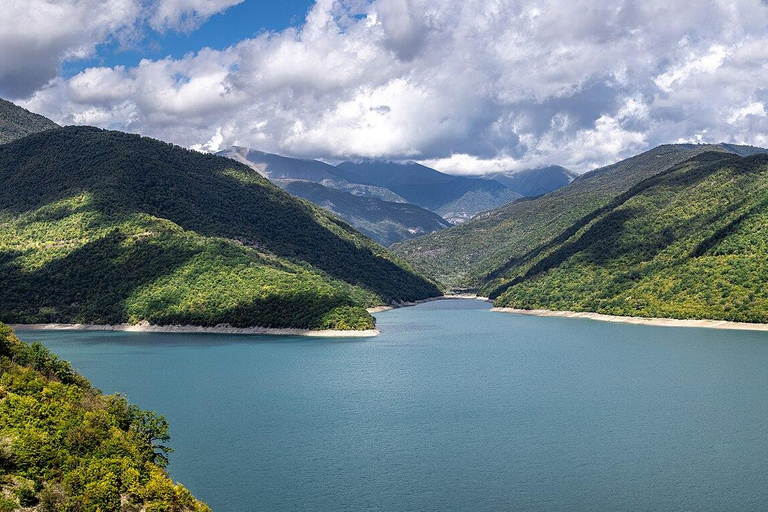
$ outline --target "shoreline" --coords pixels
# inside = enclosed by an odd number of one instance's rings
[[[722,320],[698,319],[651,318],[631,316],[620,316],[589,312],[558,311],[541,309],[531,310],[518,309],[514,308],[492,307],[491,312],[499,312],[544,317],[578,318],[606,322],[667,327],[690,327],[733,330],[768,331],[768,324],[762,323],[735,322]]]
[[[433,297],[410,302],[403,302],[388,306],[379,306],[366,309],[368,313],[372,314],[401,308],[414,306],[425,303],[442,300],[462,299],[469,300],[479,300],[487,302],[492,302],[488,297],[484,297],[471,294],[456,294],[454,295],[445,295],[438,297]]]
[[[227,334],[250,335],[297,336],[331,338],[335,337],[344,338],[353,338],[374,337],[380,334],[379,329],[359,330],[316,330],[292,328],[273,328],[259,327],[237,328],[225,324],[212,327],[207,327],[191,325],[154,325],[143,322],[138,324],[122,324],[110,325],[88,324],[10,324],[10,327],[17,331],[56,330],[136,332],[157,333],[202,334]]]

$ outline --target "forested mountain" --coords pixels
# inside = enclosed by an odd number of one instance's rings
[[[545,194],[551,192],[567,185],[577,178],[577,174],[561,166],[547,166],[514,172],[499,173],[483,176],[499,182],[514,191],[525,197],[532,197]]]
[[[30,112],[10,102],[0,98],[0,144],[2,144],[18,139],[30,134],[59,127],[56,123],[42,116]]]
[[[440,290],[381,247],[342,222],[309,203],[290,196],[248,167],[226,158],[202,154],[148,138],[87,127],[69,127],[46,131],[0,146],[0,280],[5,288],[0,296],[0,320],[10,323],[133,323],[215,325],[355,329],[371,328],[373,320],[364,307],[436,296]]]
[[[463,222],[480,212],[500,206],[522,196],[500,183],[480,178],[448,175],[422,165],[412,162],[405,164],[376,161],[365,161],[361,162],[343,162],[337,166],[337,174],[348,181],[382,187],[390,190],[412,203],[437,213],[450,222],[455,223]]]
[[[392,248],[420,270],[428,272],[451,289],[479,289],[505,272],[507,263],[524,257],[530,252],[551,241],[583,217],[606,205],[614,198],[638,183],[688,159],[705,152],[713,151],[727,153],[741,152],[752,153],[764,150],[742,146],[678,144],[661,146],[636,156],[582,175],[567,186],[538,198],[516,201],[498,209],[485,213],[462,225],[421,237],[397,245]]]
[[[434,213],[409,203],[383,201],[374,197],[358,196],[309,181],[283,181],[277,180],[277,184],[291,194],[306,199],[332,212],[365,234],[384,246],[450,227],[449,223]]]
[[[0,324],[0,511],[20,510],[40,512],[57,511],[95,512],[99,511],[144,510],[186,512],[211,512],[207,506],[197,501],[187,489],[171,481],[166,472],[169,435],[168,424],[163,417],[130,404],[120,395],[105,396],[84,378],[40,344],[27,345],[20,341],[7,326]]]
[[[496,305],[529,309],[541,308],[651,317],[702,318],[752,322],[768,322],[768,155],[743,156],[708,151],[641,182],[577,221],[563,233],[523,255],[506,263],[497,277],[485,285],[484,292],[497,299]]]

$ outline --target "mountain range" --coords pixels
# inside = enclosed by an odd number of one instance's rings
[[[0,280],[5,288],[0,296],[0,320],[12,323],[132,323],[252,326],[318,329],[372,329],[373,319],[364,308],[440,295],[440,288],[417,273],[392,254],[346,224],[308,202],[293,197],[246,166],[226,158],[199,153],[145,137],[87,127],[64,127],[41,131],[0,146]]]
[[[481,212],[495,208],[527,195],[536,195],[553,190],[569,183],[575,175],[566,169],[556,166],[529,170],[518,173],[502,173],[481,177],[452,176],[413,162],[405,163],[375,161],[343,162],[336,166],[313,160],[295,159],[235,146],[216,153],[248,165],[277,185],[293,194],[324,207],[385,246],[418,236],[434,232],[465,221]]]
[[[612,314],[685,318],[705,318],[767,322],[768,306],[764,283],[768,249],[763,231],[768,210],[768,150],[747,146],[678,144],[661,146],[621,162],[586,173],[561,189],[537,198],[518,201],[482,215],[465,224],[393,246],[397,253],[453,290],[475,290],[494,299],[497,305],[527,309],[594,311]]]

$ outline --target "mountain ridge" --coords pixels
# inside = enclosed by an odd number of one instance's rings
[[[0,319],[12,323],[132,323],[216,325],[334,329],[371,329],[374,321],[364,308],[382,304],[416,300],[442,294],[437,286],[421,277],[396,257],[343,222],[305,201],[290,196],[246,166],[225,158],[203,154],[144,137],[89,127],[66,127],[34,134],[0,147],[0,276],[8,286],[0,301]]]

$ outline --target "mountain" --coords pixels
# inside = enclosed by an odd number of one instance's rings
[[[0,509],[5,511],[18,510],[52,511],[73,510],[171,510],[181,512],[211,512],[209,507],[197,501],[187,489],[171,480],[165,470],[167,459],[168,424],[163,417],[130,404],[122,395],[104,395],[63,361],[38,343],[28,345],[20,341],[8,326],[0,324],[0,434],[0,464],[2,468],[0,483]]]
[[[552,240],[570,227],[579,219],[606,205],[614,198],[638,183],[697,155],[710,151],[732,153],[736,150],[750,152],[762,150],[743,146],[678,144],[661,146],[618,163],[589,172],[575,179],[571,184],[540,197],[516,201],[500,208],[480,215],[465,224],[398,244],[392,248],[416,268],[428,273],[451,289],[478,289],[487,286],[505,272],[505,266]]]
[[[278,184],[293,181],[308,181],[318,183],[328,187],[348,192],[358,196],[375,197],[386,201],[399,202],[406,202],[406,200],[386,188],[350,182],[338,175],[337,170],[334,166],[315,160],[290,158],[241,147],[234,146],[215,153],[219,155],[234,159],[258,171],[261,175]]]
[[[641,182],[581,219],[560,235],[518,259],[508,262],[499,284],[487,291],[498,305],[530,309],[543,308],[650,317],[701,318],[749,322],[768,322],[768,155],[760,154],[746,157],[720,152],[706,152]]]
[[[0,147],[0,280],[5,288],[0,296],[0,320],[10,323],[131,323],[217,325],[310,328],[363,329],[373,327],[373,320],[364,307],[438,296],[441,290],[377,244],[319,208],[286,193],[248,167],[227,158],[203,154],[144,137],[87,127],[66,127],[34,134]]]
[[[500,183],[480,178],[448,175],[422,165],[412,162],[404,164],[376,161],[364,161],[362,162],[343,162],[336,167],[337,175],[351,182],[383,187],[392,191],[412,203],[437,213],[450,222],[457,223],[463,222],[480,212],[498,207],[521,196]]]
[[[495,180],[524,197],[532,197],[542,195],[553,191],[563,187],[569,184],[579,175],[563,167],[555,165],[524,170],[516,172],[508,172],[491,174],[483,177]]]
[[[430,211],[408,203],[401,197],[386,188],[349,182],[335,174],[336,168],[320,161],[290,158],[234,146],[218,153],[246,164],[283,189],[294,195],[312,202],[333,213],[384,246],[442,229],[451,225],[447,221]]]
[[[291,194],[308,200],[324,208],[338,216],[365,234],[384,246],[450,227],[449,223],[436,214],[409,203],[383,201],[374,197],[364,197],[355,195],[308,181],[277,181],[278,185]]]
[[[27,135],[59,127],[56,123],[42,116],[30,112],[10,102],[0,98],[0,145],[26,136]]]

